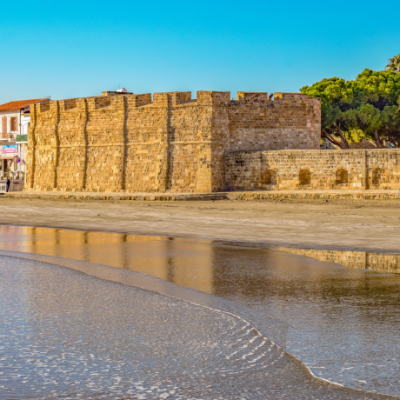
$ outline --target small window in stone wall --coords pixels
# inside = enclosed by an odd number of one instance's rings
[[[240,159],[239,159],[237,160],[236,161],[236,166],[243,167],[245,164],[244,160]]]
[[[277,174],[275,170],[271,169],[266,169],[268,170],[264,171],[262,178],[262,183],[266,185],[276,185],[277,179]]]
[[[347,170],[343,169],[340,169],[336,171],[336,175],[335,184],[338,185],[343,184],[347,184],[348,182],[348,174]]]
[[[377,168],[373,170],[372,175],[372,184],[375,185],[379,185],[385,181],[385,170],[381,168]]]
[[[306,169],[303,169],[299,171],[299,184],[302,185],[307,185],[311,184],[311,174],[310,170]]]

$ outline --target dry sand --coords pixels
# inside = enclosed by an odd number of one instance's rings
[[[145,201],[95,201],[22,199],[2,198],[0,202],[0,224],[13,225],[62,228],[93,231],[101,231],[164,236],[259,242],[280,245],[295,245],[305,247],[317,247],[345,249],[400,251],[400,200],[375,201],[371,200],[346,200],[330,201],[322,200],[273,202],[259,201],[186,201],[179,202]]]

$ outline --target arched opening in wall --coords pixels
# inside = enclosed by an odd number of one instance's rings
[[[385,181],[385,170],[381,168],[377,168],[373,170],[372,175],[372,183],[374,186],[378,186],[379,185]]]
[[[348,183],[348,171],[344,169],[338,169],[336,172],[335,180],[335,184],[337,185],[346,184]]]
[[[267,185],[276,185],[277,183],[277,173],[275,170],[271,169],[268,169],[264,171],[262,178],[262,184]]]
[[[307,185],[311,184],[311,174],[310,170],[306,169],[301,169],[299,172],[299,184],[302,185]]]

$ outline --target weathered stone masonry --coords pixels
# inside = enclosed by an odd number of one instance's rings
[[[318,149],[320,141],[320,101],[301,94],[275,93],[275,100],[269,100],[267,93],[238,92],[237,100],[231,100],[229,92],[198,91],[196,100],[192,100],[189,92],[154,93],[152,102],[150,94],[133,95],[104,92],[103,96],[59,101],[50,101],[34,105],[31,116],[27,165],[27,187],[31,190],[52,190],[100,192],[104,191],[151,192],[213,192],[227,189],[232,183],[231,152],[241,150],[255,151],[289,149]]]
[[[375,150],[309,150],[257,151],[259,152],[243,151],[230,152],[226,154],[226,181],[230,189],[235,190],[334,190],[341,189],[348,190],[387,189],[400,189],[400,151],[393,149],[377,149]]]
[[[301,94],[275,93],[275,101],[270,100],[266,93],[239,92],[236,100],[231,100],[229,92],[199,91],[196,99],[192,101],[190,92],[155,93],[152,99],[150,94],[132,95],[106,91],[99,97],[44,102],[33,106],[29,136],[27,187],[31,190],[48,190],[99,192],[212,192],[224,190],[320,190],[339,189],[356,190],[400,188],[400,152],[396,150],[320,150],[320,101]]]

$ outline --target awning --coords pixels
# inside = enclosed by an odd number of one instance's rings
[[[18,157],[18,154],[12,153],[2,153],[0,157],[0,159],[15,159],[13,158]]]

